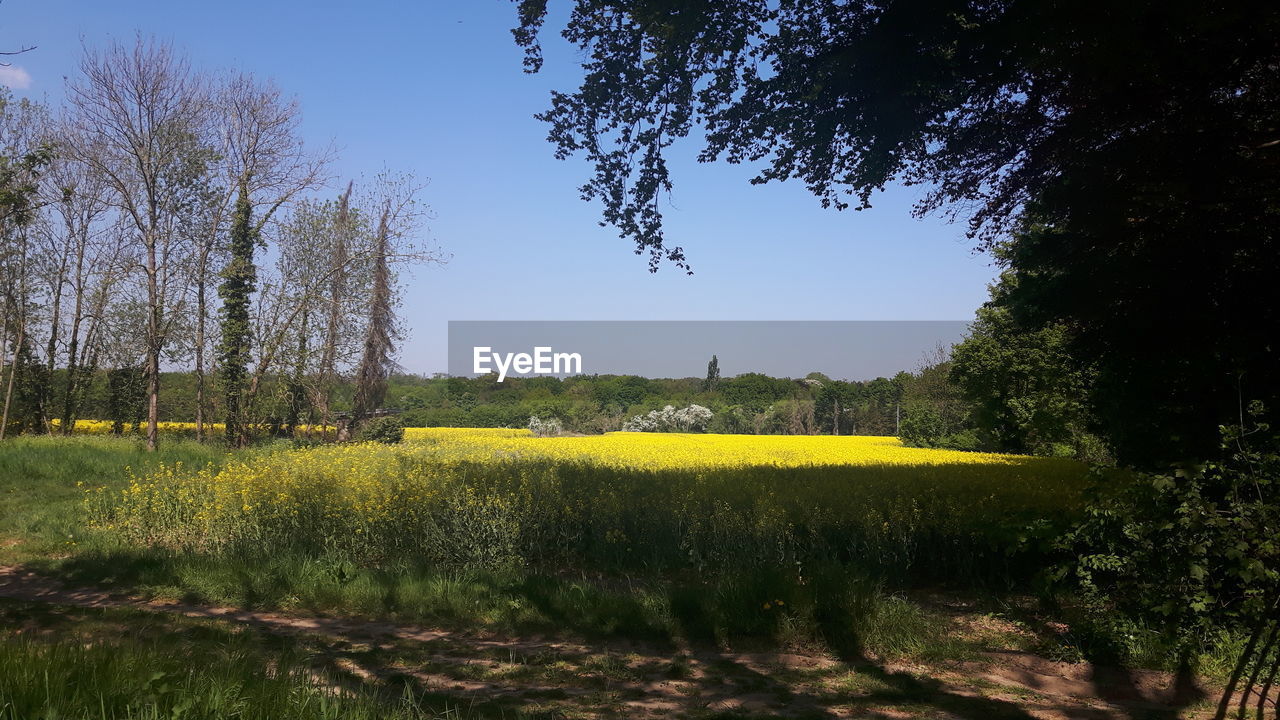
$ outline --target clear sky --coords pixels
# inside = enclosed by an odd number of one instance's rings
[[[683,246],[696,274],[690,277],[669,266],[654,275],[614,229],[598,227],[599,207],[579,200],[577,189],[590,170],[583,160],[556,161],[535,113],[546,107],[550,90],[577,87],[577,52],[554,34],[544,36],[547,62],[540,75],[525,75],[510,33],[516,14],[509,0],[310,2],[222,0],[210,3],[170,0],[5,0],[0,7],[0,49],[37,45],[0,74],[16,94],[58,104],[84,45],[97,46],[114,39],[131,42],[136,30],[171,42],[203,70],[240,69],[273,81],[302,104],[307,142],[335,144],[341,154],[333,169],[337,179],[373,174],[385,166],[431,179],[424,197],[434,213],[428,238],[453,257],[446,267],[418,269],[409,280],[402,314],[409,331],[400,362],[414,372],[444,371],[448,320],[714,320],[970,320],[996,272],[989,256],[974,253],[961,225],[909,216],[915,189],[892,188],[873,199],[874,209],[862,212],[823,210],[799,183],[750,186],[748,167],[696,164],[691,144],[672,163],[675,192],[665,211],[670,244]]]

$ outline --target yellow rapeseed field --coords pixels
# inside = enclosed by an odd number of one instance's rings
[[[1083,466],[1068,460],[906,448],[893,438],[612,433],[601,436],[538,438],[523,430],[409,429],[403,444],[350,443],[291,450],[256,450],[230,458],[221,469],[170,467],[134,480],[121,494],[94,491],[90,499],[96,525],[139,543],[202,552],[327,554],[373,564],[408,561],[458,567],[518,565],[612,569],[775,567],[794,573],[814,564],[832,563],[940,577],[1009,565],[1038,527],[1049,526],[1076,511],[1085,474]]]
[[[78,419],[74,423],[73,435],[108,435],[113,433],[113,422],[108,420]],[[167,436],[195,437],[197,426],[195,422],[182,422],[162,421],[157,423],[159,434]],[[209,422],[203,424],[204,432],[209,436],[216,436],[225,432],[225,424]],[[147,426],[144,422],[136,426],[132,423],[125,423],[122,430],[127,433],[145,432]],[[320,432],[320,425],[300,427],[301,432]],[[51,427],[56,431],[63,425],[60,419],[55,418],[50,420]],[[330,425],[327,430],[331,432],[335,429]]]
[[[825,465],[854,466],[885,465],[898,466],[977,465],[993,466],[1026,464],[1028,457],[906,447],[895,437],[870,436],[731,435],[615,432],[595,436],[536,438],[528,430],[443,428],[406,428],[405,440],[432,443],[437,449],[453,457],[481,460],[496,454],[558,460],[580,460],[612,466],[653,469],[764,466],[802,466]]]

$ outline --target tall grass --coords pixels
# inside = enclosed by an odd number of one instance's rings
[[[71,552],[84,543],[89,535],[83,508],[84,486],[96,486],[117,489],[123,487],[130,472],[146,474],[166,464],[182,463],[200,466],[221,462],[226,453],[215,447],[188,441],[173,441],[162,443],[158,452],[147,453],[141,438],[20,436],[0,442],[0,563]]]

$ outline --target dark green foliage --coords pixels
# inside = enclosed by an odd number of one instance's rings
[[[980,449],[972,421],[972,408],[962,395],[960,389],[951,379],[951,360],[942,355],[933,362],[922,367],[904,389],[900,436],[906,444],[919,447],[931,447],[970,450]]]
[[[719,383],[720,377],[720,370],[717,356],[713,354],[711,359],[708,364],[706,378],[704,382],[703,390],[709,392],[714,391]]]
[[[1197,639],[1219,627],[1241,627],[1247,630],[1277,619],[1277,604],[1280,599],[1280,441],[1265,424],[1256,424],[1246,433],[1237,427],[1224,430],[1226,460],[1157,474],[1100,472],[1082,523],[1059,542],[1074,558],[1058,571],[1058,576],[1102,608],[1113,608],[1126,618],[1149,625],[1176,639]],[[1256,404],[1252,413],[1255,419],[1263,413]]]
[[[1070,352],[1071,336],[1065,326],[1056,324],[1031,331],[1018,328],[1003,307],[989,305],[981,309],[969,337],[952,349],[948,379],[957,386],[971,413],[971,422],[980,446],[991,451],[1048,455],[1071,455],[1097,461],[1105,460],[1105,452],[1098,458],[1098,442],[1087,431],[1091,419],[1087,403],[1094,375],[1092,368],[1076,360]]]
[[[31,352],[30,338],[24,335],[21,344],[17,349],[14,365],[6,370],[13,373],[12,397],[8,413],[8,425],[5,435],[14,435],[24,432],[43,432],[45,428],[45,420],[51,389],[51,379],[46,365],[34,359]],[[7,383],[9,372],[2,375]]]
[[[745,373],[732,378],[725,379],[720,382],[720,392],[728,403],[738,405],[751,412],[758,413],[763,412],[775,402],[792,396],[800,390],[795,383],[788,379],[780,379],[757,373]]]
[[[1257,177],[1245,188],[1217,165],[1234,163],[1226,148],[1218,147],[1211,154],[1184,157],[1189,166],[1126,172],[1112,166],[1110,172],[1130,177],[1140,188],[1116,187],[1116,181],[1084,173],[1036,207],[1066,218],[1022,233],[1002,251],[1015,282],[1000,285],[994,299],[1022,328],[1039,329],[1061,325],[1070,328],[1069,351],[1074,357],[1088,360],[1095,370],[1089,406],[1100,433],[1114,448],[1119,461],[1156,470],[1166,464],[1213,457],[1217,450],[1219,424],[1238,422],[1240,398],[1258,398],[1272,408],[1280,407],[1280,384],[1274,340],[1280,323],[1274,280],[1280,273],[1274,217],[1280,210],[1274,170],[1269,179]],[[1134,200],[1100,202],[1086,186],[1114,198],[1134,195]],[[1204,188],[1204,196],[1188,197],[1186,187]],[[1084,205],[1094,209],[1089,215],[1069,211]]]
[[[248,370],[252,332],[250,313],[251,298],[256,286],[256,269],[254,255],[257,233],[251,222],[252,209],[246,188],[242,186],[238,195],[230,231],[230,258],[222,273],[223,281],[218,290],[221,301],[221,337],[217,347],[219,370],[218,376],[223,389],[226,438],[229,443],[243,447],[248,441],[248,430],[242,404]]]
[[[948,423],[937,409],[926,406],[915,406],[908,411],[901,423],[900,437],[904,444],[915,447],[938,448],[971,451],[986,450],[974,429],[958,427]]]
[[[106,371],[106,397],[103,409],[103,417],[113,423],[113,434],[118,435],[123,433],[126,423],[132,423],[136,428],[141,422],[145,414],[146,390],[145,370],[139,366],[127,366]]]
[[[369,419],[363,423],[357,435],[357,439],[361,441],[371,441],[392,444],[400,443],[404,437],[404,426],[400,418],[393,416],[385,416]]]

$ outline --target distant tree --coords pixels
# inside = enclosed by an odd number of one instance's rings
[[[708,364],[706,377],[703,387],[704,391],[710,392],[715,390],[719,382],[720,376],[720,370],[717,356],[713,354],[711,359]]]
[[[112,421],[112,434],[121,435],[127,423],[138,425],[146,412],[147,383],[144,370],[136,366],[125,366],[110,370],[107,374],[107,394],[105,407],[107,418]]]
[[[940,347],[928,355],[906,383],[902,393],[902,415],[900,436],[904,443],[915,446],[952,448],[974,450],[978,449],[978,441],[973,429],[971,405],[951,378],[952,361],[949,348]]]

